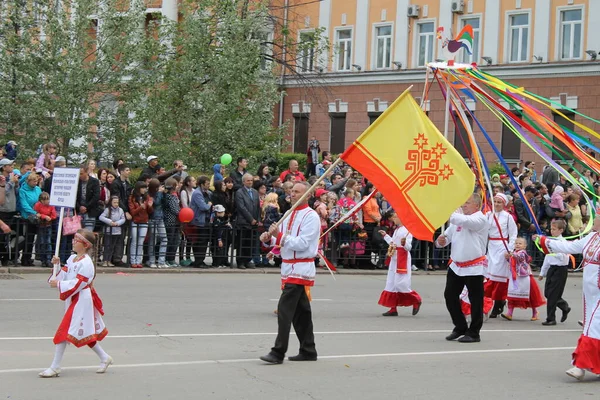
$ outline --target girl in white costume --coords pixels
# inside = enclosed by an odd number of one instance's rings
[[[101,301],[92,285],[95,275],[95,266],[88,252],[97,252],[97,238],[93,232],[81,229],[75,235],[73,241],[73,249],[76,254],[71,256],[54,279],[50,278],[49,282],[50,286],[59,288],[60,300],[65,301],[65,313],[54,337],[55,351],[54,359],[50,367],[38,375],[43,378],[58,377],[61,371],[60,365],[68,341],[79,348],[88,345],[99,357],[101,362],[97,373],[104,373],[114,360],[102,348],[99,343],[108,333],[101,316],[104,314]],[[55,256],[51,263],[57,264],[61,261]]]
[[[383,230],[378,231],[389,245],[388,253],[389,269],[385,289],[381,294],[378,304],[391,309],[382,315],[387,316],[398,316],[397,306],[413,306],[412,316],[419,312],[422,300],[419,294],[415,291],[411,289],[411,256],[410,252],[412,245],[412,236],[403,225],[395,212],[389,211],[389,217],[397,227],[391,237]]]

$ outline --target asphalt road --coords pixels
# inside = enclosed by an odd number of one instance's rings
[[[28,275],[20,280],[0,280],[0,399],[24,400],[41,399],[162,399],[462,399],[571,399],[598,398],[600,379],[592,375],[580,384],[564,374],[580,332],[577,320],[582,313],[580,276],[570,276],[565,296],[573,310],[567,322],[554,327],[543,327],[539,322],[530,322],[530,310],[517,310],[513,322],[497,319],[485,322],[481,344],[461,344],[443,340],[452,328],[443,300],[444,276],[413,276],[413,287],[424,299],[422,310],[417,317],[410,316],[410,309],[400,309],[400,317],[381,317],[384,308],[376,304],[386,276],[338,276],[336,282],[328,275],[320,275],[313,291],[313,313],[319,361],[302,363],[286,362],[282,365],[266,365],[257,359],[268,352],[274,341],[277,321],[273,313],[279,293],[278,275],[246,274],[161,274],[126,275],[106,274],[97,277],[95,285],[104,302],[109,335],[101,344],[116,362],[103,376],[94,373],[99,361],[90,349],[69,346],[63,360],[61,377],[54,379],[40,379],[36,374],[50,365],[54,349],[51,339],[63,313],[63,306],[54,290],[47,287],[44,275]],[[288,355],[297,354],[297,340],[292,336]]]

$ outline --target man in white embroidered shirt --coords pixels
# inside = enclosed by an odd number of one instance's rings
[[[282,285],[282,292],[278,305],[278,334],[274,346],[268,354],[259,358],[263,361],[274,364],[282,364],[288,348],[290,328],[292,324],[300,343],[300,350],[298,355],[289,358],[290,361],[317,361],[317,354],[314,339],[309,287],[313,286],[316,271],[314,261],[317,254],[320,232],[320,220],[318,214],[308,206],[308,198],[305,198],[291,214],[282,221],[280,233],[278,225],[273,224],[269,230],[261,235],[261,241],[281,247],[282,263],[281,267]],[[311,186],[305,182],[299,182],[294,185],[290,196],[292,204],[296,204]]]
[[[480,211],[482,202],[479,194],[475,193],[461,206],[462,212],[458,210],[451,215],[449,227],[436,240],[436,247],[444,247],[451,243],[451,258],[447,274],[446,288],[444,294],[446,305],[455,327],[446,340],[454,340],[460,338],[458,342],[465,343],[480,342],[480,332],[483,322],[483,283],[484,267],[487,263],[486,252],[489,227],[485,215]],[[468,290],[471,307],[471,325],[467,325],[466,319],[462,312],[459,297],[465,286]]]

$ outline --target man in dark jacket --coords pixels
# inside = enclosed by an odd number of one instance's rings
[[[256,267],[250,262],[253,254],[253,248],[259,245],[257,231],[261,213],[260,206],[259,194],[253,187],[253,176],[250,174],[245,174],[242,179],[244,186],[237,191],[235,195],[235,201],[237,213],[236,227],[238,240],[237,257],[237,266],[239,269],[252,268]]]
[[[125,164],[120,164],[118,168],[119,177],[114,180],[111,190],[113,195],[119,196],[119,205],[124,211],[128,222],[121,230],[121,239],[117,241],[117,244],[114,250],[112,262],[115,266],[122,266],[123,264],[122,260],[124,255],[124,244],[126,235],[128,231],[128,224],[132,217],[129,212],[128,199],[132,191],[132,187],[128,179],[130,175],[131,171],[129,166]],[[103,260],[107,262],[112,260]]]
[[[94,230],[96,219],[99,217],[103,210],[100,204],[100,185],[98,179],[94,178],[89,175],[85,166],[80,167],[80,175],[79,184],[76,202],[76,209],[83,218],[83,224],[85,229]]]
[[[232,179],[234,184],[233,189],[235,193],[244,186],[242,180],[243,182],[242,176],[246,173],[246,169],[248,164],[248,160],[242,157],[237,158],[237,166],[235,170],[231,172],[230,176]]]
[[[165,172],[161,174],[157,174],[159,169],[158,166],[159,158],[154,155],[147,157],[148,166],[143,169],[140,177],[145,175],[151,178],[155,178],[162,182],[174,175],[179,173],[179,172],[183,171],[183,163],[177,165],[177,167]]]

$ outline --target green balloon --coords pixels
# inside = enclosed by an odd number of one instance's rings
[[[232,156],[229,154],[223,154],[221,157],[221,164],[225,165],[229,165],[232,161]]]

